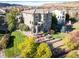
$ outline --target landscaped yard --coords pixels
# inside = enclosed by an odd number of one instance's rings
[[[14,41],[13,42],[12,44],[11,42],[11,47],[8,47],[6,50],[5,48],[5,53],[6,57],[15,57],[19,55],[19,51],[18,46],[21,42],[23,42],[26,36],[22,33],[19,31],[14,31],[16,32],[12,32],[11,36],[12,36],[10,40]]]

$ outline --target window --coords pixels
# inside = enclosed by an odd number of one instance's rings
[[[44,14],[44,20],[47,20],[48,18],[48,14]]]
[[[30,23],[31,25],[31,20]]]
[[[58,17],[59,19],[59,16]]]
[[[64,11],[62,13],[64,16]]]
[[[64,16],[61,17],[64,18]]]
[[[35,14],[35,19],[40,22],[41,20],[41,14],[37,13],[39,14]]]
[[[34,25],[37,25],[37,22],[35,22]]]

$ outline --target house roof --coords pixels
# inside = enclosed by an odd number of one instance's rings
[[[50,11],[47,9],[31,9],[22,11],[24,13],[31,13],[29,14],[38,13],[48,13]]]

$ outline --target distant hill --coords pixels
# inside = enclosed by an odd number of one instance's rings
[[[4,3],[0,3],[0,7],[4,7],[11,6],[23,6],[19,4],[14,4]]]
[[[50,8],[57,9],[55,8],[60,9],[64,8],[62,9],[70,8],[68,9],[75,8],[79,8],[79,1],[75,1],[71,2],[67,2],[57,3],[47,3],[41,6],[40,8]]]

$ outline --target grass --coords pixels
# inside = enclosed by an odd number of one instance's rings
[[[78,22],[74,24],[73,23],[73,28],[77,30],[79,30],[79,22]]]
[[[53,34],[52,37],[54,38],[58,38],[62,39],[65,35],[65,33],[56,33],[58,34]]]
[[[15,37],[13,39],[13,46],[6,49],[5,48],[5,53],[6,57],[15,57],[19,55],[20,54],[19,51],[18,46],[22,41],[23,43],[24,39],[26,36],[22,33],[18,31],[14,31],[16,32],[12,32],[11,36]],[[11,44],[12,44],[12,43],[11,42]]]

